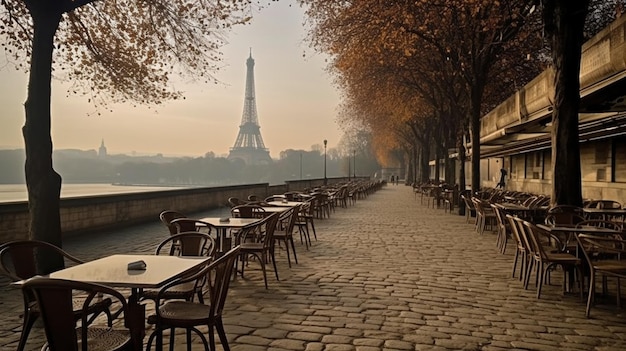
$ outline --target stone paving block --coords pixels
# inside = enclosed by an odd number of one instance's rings
[[[320,341],[324,344],[351,344],[353,341],[353,337],[341,335],[324,335]]]
[[[413,343],[402,340],[386,340],[384,343],[384,348],[398,350],[412,350],[415,348],[414,347]]]
[[[278,339],[280,340],[276,340],[272,341],[270,345],[271,349],[280,348],[286,350],[303,350],[305,346],[305,342],[301,340],[285,339]]]

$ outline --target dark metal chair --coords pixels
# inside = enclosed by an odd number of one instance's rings
[[[266,290],[268,287],[266,269],[266,264],[271,260],[275,271],[276,279],[279,280],[278,273],[274,256],[274,233],[278,219],[279,213],[274,213],[260,221],[243,227],[236,235],[236,243],[240,248],[239,258],[235,264],[236,268],[238,260],[242,260],[241,271],[242,278],[244,274],[244,268],[250,255],[256,257],[261,266]]]
[[[15,282],[28,279],[33,277],[46,275],[52,272],[42,268],[37,261],[37,257],[50,257],[61,260],[64,267],[66,263],[81,264],[83,261],[71,255],[60,248],[47,242],[32,240],[23,240],[21,241],[13,241],[0,245],[0,272]],[[24,349],[30,331],[34,323],[41,313],[40,308],[34,296],[29,291],[24,291],[24,308],[22,332],[20,338],[17,350],[20,351]],[[91,323],[100,313],[105,313],[108,318],[109,325],[111,325],[113,318],[109,309],[112,303],[111,299],[103,298],[98,298],[92,300],[87,309],[92,316],[86,322]],[[77,312],[73,314],[74,319],[80,319],[85,299],[80,296],[75,296],[73,303]]]
[[[131,325],[126,299],[120,292],[103,285],[67,280],[35,277],[26,281],[22,286],[23,294],[34,296],[42,318],[47,341],[42,350],[93,350],[93,349],[114,351],[121,350],[132,350],[133,344],[133,333],[128,329],[115,329],[111,327],[94,327],[89,325],[93,314],[93,305],[104,295],[110,301],[114,300],[121,307],[120,313],[124,313],[125,325]],[[75,308],[74,297],[77,291],[85,295],[84,301],[79,309]]]
[[[214,329],[218,334],[222,347],[226,351],[230,351],[222,320],[222,313],[225,303],[235,262],[240,252],[239,247],[235,247],[207,266],[191,276],[173,281],[160,289],[156,299],[155,329],[149,337],[146,350],[150,350],[153,342],[156,337],[156,350],[162,350],[163,329],[172,328],[186,328],[188,350],[190,348],[192,331],[199,335],[206,350],[216,350],[215,345]],[[175,289],[179,286],[191,283],[209,276],[207,284],[209,288],[209,299],[208,303],[177,300],[169,300],[167,296],[170,290]],[[204,334],[196,328],[204,325],[208,326],[208,343]],[[175,334],[173,330],[170,336],[170,350],[172,350]]]
[[[214,239],[208,234],[196,232],[183,232],[169,237],[161,242],[157,247],[154,255],[187,256],[200,256],[215,257],[216,245]],[[184,285],[180,285],[175,289],[170,289],[167,294],[162,298],[175,299],[180,299],[189,301],[193,301],[194,297],[197,296],[199,301],[203,303],[204,285],[205,281],[198,280],[192,283]],[[140,299],[145,299],[156,300],[159,290],[155,289],[144,289],[140,295]]]
[[[274,240],[284,243],[289,267],[291,268],[290,251],[289,245],[291,246],[291,250],[293,254],[296,265],[298,263],[297,256],[293,239],[293,231],[297,219],[300,206],[295,206],[279,214],[279,218],[277,223],[277,227],[274,232]]]
[[[187,218],[187,216],[179,212],[171,210],[165,210],[160,213],[159,217],[161,221],[168,229],[170,233],[171,234],[175,234],[178,232],[174,225],[172,223],[174,220],[182,218]]]

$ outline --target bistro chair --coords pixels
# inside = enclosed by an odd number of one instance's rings
[[[293,230],[297,219],[300,206],[295,206],[279,214],[277,225],[273,235],[276,241],[284,243],[289,267],[291,268],[290,251],[289,245],[293,253],[294,259],[296,264],[298,263],[297,256],[293,239]]]
[[[545,219],[545,223],[551,225],[576,225],[577,223],[585,220],[584,215],[583,209],[579,207],[575,206],[567,205],[557,205],[547,210],[547,215]]]
[[[231,217],[250,218],[261,218],[265,217],[265,211],[262,206],[255,204],[247,204],[245,205],[241,205],[231,208]]]
[[[432,207],[435,208],[439,208],[439,207],[441,203],[445,198],[443,194],[443,189],[440,187],[435,187],[433,188],[432,188],[429,195],[427,207],[428,206],[430,207],[431,200],[432,202]]]
[[[301,201],[302,195],[304,195],[300,192],[296,191],[288,191],[290,192],[286,192],[282,195],[289,201]]]
[[[471,200],[470,195],[471,195],[471,191],[466,191],[461,193],[460,197],[463,201],[465,204],[465,211],[466,223],[469,223],[471,217],[474,217],[474,225],[476,225],[476,209],[474,204]]]
[[[284,195],[273,195],[266,197],[264,200],[265,203],[274,202],[278,201],[279,202],[289,201],[288,200],[288,198]]]
[[[626,241],[620,238],[609,236],[600,236],[584,234],[579,234],[576,237],[580,249],[583,253],[588,265],[590,273],[588,295],[586,309],[586,317],[590,317],[590,308],[594,302],[595,288],[595,279],[597,275],[603,276],[602,282],[603,292],[607,287],[606,278],[611,277],[616,278],[617,296],[617,304],[620,305],[621,294],[620,283],[620,278],[626,278],[626,260],[624,260],[626,253]]]
[[[567,274],[572,268],[578,273],[579,283],[579,288],[581,299],[583,294],[582,279],[581,260],[577,257],[571,254],[552,249],[551,242],[557,239],[552,237],[547,233],[541,230],[534,224],[522,219],[523,229],[522,235],[526,235],[530,251],[530,258],[536,265],[535,269],[536,273],[537,299],[539,299],[544,281],[549,284],[549,274],[553,267],[560,265],[563,270],[563,291],[565,293],[568,281]],[[530,268],[527,272],[525,287],[527,289],[532,262]]]
[[[478,233],[483,234],[487,227],[492,230],[497,223],[496,214],[490,206],[488,201],[472,197],[472,201],[476,210],[476,229]]]
[[[508,243],[508,239],[510,231],[511,231],[509,223],[505,216],[506,216],[504,209],[494,204],[490,204],[496,217],[497,233],[497,239],[496,244],[499,251],[503,254],[506,252],[506,247]]]
[[[56,246],[46,242],[33,240],[11,241],[0,246],[0,272],[14,282],[25,280],[37,276],[44,276],[52,272],[41,267],[37,262],[37,258],[46,257],[59,260],[63,263],[60,268],[64,268],[66,263],[79,264],[84,262]],[[113,300],[99,296],[89,299],[89,304],[85,306],[85,296],[76,295],[73,300],[75,312],[68,314],[76,320],[81,319],[83,310],[88,311],[90,316],[86,321],[86,325],[90,323],[103,313],[108,317],[108,325],[111,326],[113,318],[110,311]],[[17,350],[20,351],[24,349],[30,331],[34,323],[41,313],[41,309],[35,297],[30,290],[23,290],[24,309],[22,330]]]
[[[231,208],[237,206],[241,205],[245,205],[247,202],[240,199],[236,197],[229,197],[228,200],[228,202]]]
[[[519,280],[525,282],[526,271],[529,261],[529,251],[528,245],[522,237],[520,232],[525,229],[519,227],[523,223],[515,219],[517,218],[509,214],[505,214],[506,218],[509,223],[512,235],[515,240],[516,246],[516,253],[515,253],[512,271],[512,277],[515,278],[516,271],[518,262],[520,263],[519,274]]]
[[[330,211],[329,198],[327,193],[317,192],[312,194],[313,198],[312,199],[312,205],[314,214],[316,218],[322,219],[330,217]]]
[[[172,221],[171,223],[175,229],[175,234],[186,232],[203,232],[206,234],[212,234],[214,227],[209,223],[205,222],[201,220],[189,218],[179,218]]]
[[[118,315],[123,313],[125,325],[131,325],[126,298],[119,292],[109,287],[103,285],[67,280],[35,277],[26,281],[22,286],[23,294],[33,296],[37,303],[42,319],[47,341],[42,350],[108,350],[112,351],[121,350],[131,350],[134,343],[131,331],[127,329],[115,329],[111,327],[94,327],[90,325],[93,314],[93,306],[102,300],[101,296],[107,296],[106,300],[115,302],[120,308]],[[76,309],[75,295],[78,292],[85,296],[83,302]]]
[[[297,227],[300,234],[301,243],[304,243],[307,251],[311,243],[309,224],[313,232],[315,239],[317,242],[316,232],[314,222],[314,216],[312,212],[311,203],[310,201],[306,201],[300,206],[295,223],[295,227]]]
[[[216,351],[214,331],[217,331],[223,350],[228,351],[230,350],[222,319],[222,314],[227,296],[235,262],[240,252],[239,247],[235,247],[193,275],[173,281],[161,288],[156,298],[155,328],[148,340],[146,350],[151,350],[152,344],[156,337],[156,350],[162,350],[163,329],[172,329],[170,336],[170,350],[173,350],[175,334],[175,328],[186,328],[188,351],[191,346],[191,331],[195,332],[199,336],[203,343],[205,351]],[[186,284],[193,283],[208,276],[207,283],[210,298],[206,302],[198,302],[179,300],[171,300],[167,298],[170,290]],[[208,340],[198,327],[204,325],[208,326]]]
[[[280,213],[274,213],[266,217],[262,220],[243,227],[236,234],[236,244],[240,249],[240,253],[235,264],[235,273],[237,273],[238,262],[241,261],[241,276],[244,277],[244,269],[247,264],[249,255],[255,257],[261,266],[266,290],[268,287],[266,269],[266,264],[271,260],[277,281],[279,279],[274,252],[274,233]]]
[[[159,217],[161,221],[168,229],[170,233],[171,234],[175,234],[178,232],[174,225],[172,225],[172,221],[176,219],[183,218],[187,218],[187,216],[179,212],[171,210],[165,210],[160,213]]]
[[[169,237],[162,241],[155,250],[155,255],[186,256],[200,256],[215,257],[216,245],[214,239],[208,234],[196,232],[183,232]],[[177,285],[175,288],[169,289],[163,298],[172,299],[180,299],[188,301],[192,301],[196,295],[199,301],[203,303],[203,288],[205,280],[200,279],[186,284]],[[147,299],[155,301],[159,290],[157,289],[144,289],[140,294],[140,299]]]

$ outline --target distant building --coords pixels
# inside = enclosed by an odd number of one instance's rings
[[[104,143],[104,139],[102,139],[101,144],[99,148],[98,155],[100,157],[106,157],[107,155],[107,149]]]
[[[269,151],[265,146],[261,136],[257,113],[255,97],[254,76],[254,61],[250,51],[250,55],[246,62],[247,68],[246,84],[243,115],[238,135],[234,145],[230,150],[228,159],[242,159],[247,165],[253,165],[268,164],[272,162]]]

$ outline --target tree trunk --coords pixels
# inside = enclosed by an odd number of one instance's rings
[[[480,143],[480,125],[481,111],[482,89],[477,88],[476,83],[470,88],[471,92],[470,114],[471,142],[471,181],[472,193],[476,193],[481,188],[480,173],[480,160],[481,156]]]
[[[579,79],[581,52],[583,41],[583,29],[589,3],[588,0],[550,0],[544,2],[544,23],[551,40],[553,60],[555,69],[555,104],[552,116],[552,165],[553,169],[552,192],[552,205],[567,205],[582,206],[581,172],[578,117],[580,101],[580,83]]]
[[[61,18],[61,12],[49,9],[57,5],[46,1],[33,4],[29,7],[33,21],[34,31],[30,72],[28,87],[28,95],[25,105],[25,123],[22,130],[24,136],[26,157],[25,172],[28,195],[30,219],[29,235],[30,239],[45,241],[61,247],[62,241],[60,218],[60,199],[61,177],[53,170],[52,162],[51,116],[50,112],[52,56],[54,47],[54,37]],[[39,265],[49,271],[63,266],[62,260],[52,258],[40,257]]]
[[[460,194],[466,189],[465,172],[466,152],[461,136],[459,143],[458,149],[459,159],[460,164],[459,167],[459,177],[458,181],[459,187],[459,207],[458,214],[464,216],[466,210],[464,201],[460,201]]]
[[[435,166],[434,175],[435,183],[439,183],[440,179],[440,167],[441,151],[440,153],[441,148],[438,143],[435,147]]]
[[[428,182],[431,178],[430,171],[429,162],[431,155],[430,149],[430,145],[428,142],[423,144],[422,145],[420,161],[420,178],[422,183]],[[425,139],[428,140],[431,138]]]

